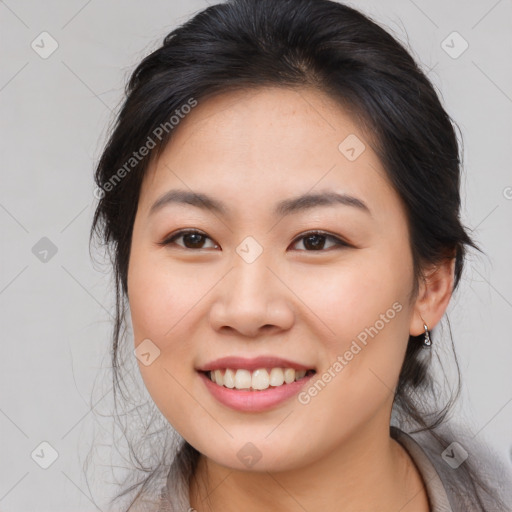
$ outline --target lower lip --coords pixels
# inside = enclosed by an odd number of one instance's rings
[[[214,383],[205,373],[198,372],[211,394],[222,404],[239,411],[248,412],[259,412],[268,410],[274,408],[298,393],[301,389],[316,373],[311,374],[289,384],[285,384],[275,387],[271,387],[265,390],[257,391],[231,389]]]

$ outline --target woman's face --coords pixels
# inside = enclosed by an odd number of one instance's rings
[[[378,159],[363,134],[340,106],[317,91],[306,89],[264,88],[220,95],[199,103],[180,123],[162,155],[149,168],[143,184],[134,225],[128,276],[128,296],[140,370],[148,391],[165,417],[189,443],[216,463],[232,468],[280,471],[297,468],[346,447],[368,442],[369,436],[387,436],[393,395],[413,321],[413,267],[405,212]],[[227,385],[267,387],[265,372],[252,372],[247,360],[265,356],[287,360],[255,362],[255,368],[268,368],[268,378],[277,385],[265,390],[237,390],[209,381],[198,369],[210,369],[212,361],[229,356],[246,359],[221,364],[221,375],[226,367],[235,370],[225,377]],[[153,205],[172,190],[190,194],[204,194],[222,208],[216,209],[202,197],[196,201],[163,201]],[[293,379],[293,373],[271,369],[295,366],[317,371],[294,383],[277,384],[284,378]],[[200,230],[200,235],[182,234],[169,241],[180,230]],[[324,194],[340,194],[341,199],[335,199]],[[314,195],[314,199],[297,199],[304,195]],[[317,229],[326,234],[310,234]]]

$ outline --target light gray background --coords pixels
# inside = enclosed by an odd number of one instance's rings
[[[1,153],[0,224],[1,228],[0,303],[2,351],[0,362],[0,511],[85,511],[98,509],[90,500],[93,495],[98,505],[113,492],[97,464],[98,479],[88,488],[82,473],[83,456],[92,442],[92,429],[100,423],[90,409],[101,397],[91,398],[93,384],[104,374],[109,363],[112,293],[107,271],[90,261],[87,238],[95,204],[92,173],[129,72],[170,30],[207,5],[205,1],[148,0],[140,2],[6,0],[0,3],[2,64],[0,72]],[[448,309],[464,380],[464,393],[460,409],[473,433],[509,459],[512,442],[512,236],[512,174],[511,169],[512,93],[510,57],[512,53],[512,1],[478,1],[375,0],[350,3],[383,24],[408,46],[442,94],[443,105],[463,130],[465,165],[463,218],[488,256],[472,256],[459,292]],[[48,469],[42,469],[30,456],[46,440],[60,455]],[[470,44],[456,60],[447,54],[441,44],[455,30]],[[50,238],[58,252],[43,263],[31,250],[42,237]],[[51,41],[40,34],[45,30],[58,42],[58,49],[45,60],[31,48],[32,41],[47,52]],[[104,411],[109,411],[111,393],[100,402]],[[456,52],[462,41],[447,39]],[[45,458],[51,452],[42,446]],[[109,430],[108,419],[101,428]]]

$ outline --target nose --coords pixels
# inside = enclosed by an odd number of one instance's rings
[[[293,294],[283,282],[284,280],[275,269],[268,267],[268,260],[262,255],[250,264],[237,256],[234,261],[234,266],[215,288],[215,294],[210,313],[210,324],[215,330],[228,332],[232,331],[237,334],[252,338],[288,329],[292,326],[295,316],[292,306]]]

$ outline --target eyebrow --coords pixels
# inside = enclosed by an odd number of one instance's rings
[[[274,209],[274,215],[285,216],[304,211],[321,206],[326,206],[343,205],[357,208],[361,211],[371,215],[370,209],[362,200],[350,195],[337,193],[330,191],[326,191],[318,193],[308,193],[297,197],[284,200],[277,203]],[[177,189],[174,189],[167,192],[154,202],[149,211],[149,216],[166,206],[172,204],[188,204],[204,210],[210,210],[226,217],[230,215],[230,211],[224,203],[208,195],[203,193]]]

